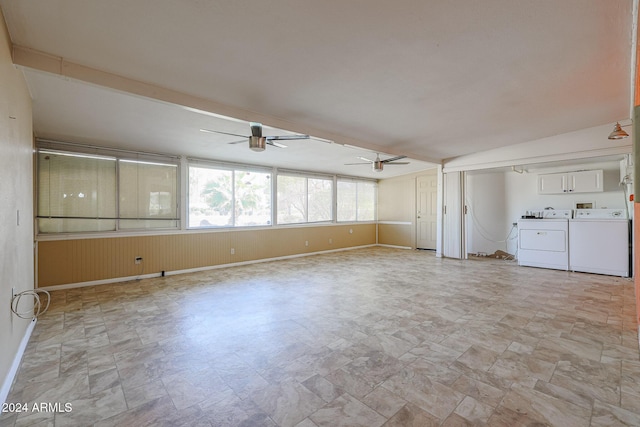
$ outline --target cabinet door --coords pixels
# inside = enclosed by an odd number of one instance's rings
[[[568,176],[569,180],[569,185],[568,187],[570,192],[582,193],[587,192],[603,192],[603,170],[591,170],[589,171],[583,171],[570,173]]]
[[[554,194],[563,193],[567,192],[567,174],[544,174],[538,176],[538,194]]]

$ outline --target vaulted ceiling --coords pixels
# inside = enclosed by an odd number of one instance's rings
[[[446,159],[610,123],[630,118],[632,69],[633,0],[549,0],[527,1],[499,0],[402,0],[393,2],[376,0],[276,0],[270,1],[136,0],[87,1],[83,0],[0,0],[0,4],[14,47],[31,58],[46,58],[87,68],[89,73],[70,75],[27,60],[15,62],[23,66],[33,100],[35,133],[41,138],[352,175],[386,177],[428,168]],[[270,134],[285,131],[310,134],[318,139],[287,142],[288,149],[268,148],[264,153],[254,153],[244,144],[227,145],[235,137],[199,132],[203,128],[246,134],[249,121],[262,121]],[[366,166],[344,166],[362,156],[374,159],[376,153],[409,156],[410,165],[388,167],[379,175]],[[145,93],[128,93],[116,84],[100,85],[98,75],[105,71],[112,80],[147,84]],[[178,102],[159,95],[165,90],[183,95]],[[228,121],[218,115],[240,118]]]

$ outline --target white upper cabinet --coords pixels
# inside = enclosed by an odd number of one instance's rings
[[[595,192],[603,192],[603,170],[590,170],[586,171],[538,175],[538,194],[584,193]]]
[[[567,174],[547,174],[543,175],[538,175],[538,194],[553,194],[562,193],[566,192],[567,184]]]

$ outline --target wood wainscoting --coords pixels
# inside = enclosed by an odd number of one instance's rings
[[[206,232],[187,232],[157,235],[39,240],[37,246],[37,286],[42,287],[108,281],[158,273],[197,269],[229,264],[255,261],[376,244],[376,223],[292,227],[282,227],[263,229],[218,230]],[[143,258],[139,264],[134,263],[137,257]]]

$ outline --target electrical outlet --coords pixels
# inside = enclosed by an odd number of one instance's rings
[[[329,238],[329,244],[332,244],[332,238]]]
[[[231,248],[230,253],[232,255],[236,254],[235,253],[235,249],[233,248]]]
[[[309,247],[307,246],[309,246],[309,242],[307,241],[305,241],[305,246]]]
[[[143,258],[141,257],[136,257],[135,260],[135,264],[141,264],[143,260]]]
[[[349,233],[352,234],[353,234],[353,229],[349,229]]]

